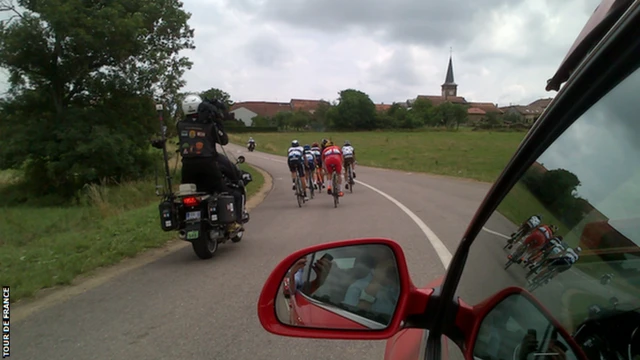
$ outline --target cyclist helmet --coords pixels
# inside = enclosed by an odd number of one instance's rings
[[[311,148],[309,144],[305,144],[307,145],[304,145],[304,150],[306,151],[311,150]]]
[[[351,144],[349,140],[345,140],[344,145],[345,146],[350,146]]]
[[[580,253],[582,251],[581,247],[576,247],[575,249],[576,253]]]
[[[558,227],[555,225],[551,225],[549,226],[550,228],[554,233],[558,231]]]
[[[317,142],[313,142],[315,143],[312,143],[312,147],[319,147],[319,144]]]
[[[543,216],[540,214],[536,214],[538,215],[534,215],[537,217],[541,220],[543,219]]]
[[[293,140],[291,144],[292,147],[297,147],[301,145],[299,143],[298,140]]]
[[[326,138],[324,139],[322,139],[321,144],[322,142],[322,146],[326,146],[326,145],[328,141]]]
[[[325,145],[325,147],[327,147],[334,146],[334,143],[330,140],[328,140]]]

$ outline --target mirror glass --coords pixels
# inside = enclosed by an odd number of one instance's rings
[[[640,359],[639,343],[631,340],[640,325],[640,162],[640,74],[638,57],[635,69],[609,90],[602,88],[602,96],[583,113],[546,149],[540,154],[499,205],[472,244],[456,295],[471,305],[476,305],[507,287],[516,286],[528,290],[577,342],[587,352],[593,350],[596,337],[601,353],[588,357],[595,359]],[[585,328],[592,332],[587,337]]]
[[[301,258],[289,269],[282,282],[276,300],[276,312],[279,320],[284,324],[295,326],[330,329],[379,330],[386,328],[390,324],[398,304],[401,288],[397,261],[393,251],[390,247],[380,244],[362,244],[329,249],[309,254]]]
[[[480,325],[473,353],[474,358],[486,360],[513,359],[531,360],[536,359],[554,359],[571,360],[577,358],[567,341],[561,334],[551,320],[544,315],[528,298],[519,294],[513,294],[506,297],[488,312]]]
[[[240,163],[244,163],[245,161],[245,157],[241,155],[241,156],[238,157],[238,162]]]

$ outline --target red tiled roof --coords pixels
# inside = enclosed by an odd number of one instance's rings
[[[324,102],[325,103],[329,104],[329,102],[322,100],[317,100],[295,99],[291,99],[290,103],[293,110],[297,110],[312,111],[316,110],[320,104]]]
[[[449,102],[456,104],[467,104],[467,102],[464,97],[456,96],[447,96],[446,98],[442,96],[422,95],[418,95],[417,98],[418,99],[430,100],[433,106],[436,106],[448,101]]]
[[[383,112],[388,110],[393,106],[390,104],[375,104],[376,110],[376,111],[381,112]]]
[[[527,105],[530,107],[535,107],[546,108],[550,103],[553,99],[554,98],[546,98],[542,99],[539,99]]]
[[[467,103],[473,108],[477,108],[482,110],[486,113],[491,112],[495,112],[501,114],[504,112],[495,105],[495,104],[487,102],[469,102],[471,103]]]
[[[240,108],[245,108],[261,116],[270,117],[275,115],[280,112],[287,111],[292,111],[291,103],[271,102],[249,101],[247,102],[240,102],[236,103],[231,107],[230,111],[236,110]]]
[[[475,107],[472,107],[468,109],[467,112],[469,115],[485,115],[486,113],[485,111],[479,108]]]

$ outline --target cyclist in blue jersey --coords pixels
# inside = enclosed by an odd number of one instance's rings
[[[318,186],[314,183],[316,167],[316,160],[315,156],[312,151],[310,145],[306,144],[304,147],[304,165],[305,169],[306,177],[316,190]]]
[[[302,185],[303,194],[306,200],[308,200],[306,189],[307,188],[303,161],[304,161],[304,149],[297,140],[293,140],[287,154],[288,158],[288,166],[291,174],[293,185],[292,189],[295,190],[295,177],[297,172],[301,179]]]

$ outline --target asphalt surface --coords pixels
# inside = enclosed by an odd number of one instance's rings
[[[289,338],[269,334],[260,326],[256,311],[257,300],[265,280],[277,263],[290,253],[306,246],[336,240],[367,237],[386,237],[398,241],[404,249],[414,283],[422,286],[445,272],[443,265],[424,233],[408,215],[386,198],[367,187],[356,185],[352,194],[346,193],[338,208],[333,208],[332,198],[323,192],[299,209],[292,191],[290,176],[283,157],[248,151],[242,147],[230,145],[225,148],[235,155],[244,154],[248,163],[257,165],[271,174],[274,182],[273,189],[262,204],[253,210],[242,243],[222,245],[213,259],[205,261],[197,259],[189,246],[109,281],[69,300],[46,309],[12,325],[12,358],[25,359],[315,359],[382,358],[385,341],[335,341]],[[357,166],[356,178],[395,198],[426,223],[452,253],[489,186],[484,183]]]

